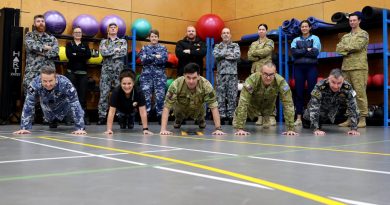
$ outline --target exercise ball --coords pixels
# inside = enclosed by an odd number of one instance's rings
[[[96,57],[92,57],[89,59],[88,59],[87,63],[90,64],[101,64],[103,60],[103,58],[101,54],[100,53],[99,51],[99,55]]]
[[[54,10],[52,10],[45,12],[44,15],[46,27],[46,31],[53,34],[62,34],[66,27],[66,21],[64,16],[59,12]]]
[[[62,46],[60,46],[59,49],[59,54],[58,54],[60,62],[61,61],[63,61],[67,62],[68,60],[68,59],[66,55],[66,47]]]
[[[320,77],[317,78],[317,82],[319,82],[324,79],[324,78],[320,76]]]
[[[168,58],[167,62],[173,67],[176,67],[178,64],[178,59],[175,54],[169,53],[168,54]]]
[[[372,80],[373,76],[371,75],[369,75],[367,79],[367,87],[371,87],[373,84],[373,78]]]
[[[199,36],[204,42],[206,39],[206,37],[213,37],[216,42],[220,42],[222,40],[221,37],[221,32],[222,30],[225,26],[223,21],[219,16],[212,14],[207,14],[200,17],[196,24],[197,36]]]
[[[84,36],[91,37],[95,36],[99,31],[99,23],[94,16],[86,14],[81,14],[74,19],[72,24],[73,28],[78,27],[80,27],[82,30]]]
[[[293,89],[295,88],[295,79],[290,79],[289,82],[290,88]]]
[[[137,74],[136,77],[136,82],[139,82],[140,78],[140,74]]]
[[[372,76],[372,84],[376,87],[380,87],[384,85],[384,75],[382,74],[376,74]]]
[[[167,79],[166,86],[166,88],[167,90],[174,81],[174,79]]]
[[[122,37],[125,35],[126,31],[126,25],[124,20],[120,17],[116,15],[106,15],[101,21],[100,25],[100,29],[101,33],[105,36],[107,36],[107,31],[109,24],[114,23],[118,26],[118,37]]]
[[[152,28],[152,27],[148,20],[147,20],[143,18],[139,18],[134,21],[131,28],[136,30],[136,36],[140,38],[145,38],[147,37],[149,33]]]

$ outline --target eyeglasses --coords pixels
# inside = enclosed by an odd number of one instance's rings
[[[268,73],[262,72],[262,75],[267,78],[271,78],[275,77],[275,73]]]

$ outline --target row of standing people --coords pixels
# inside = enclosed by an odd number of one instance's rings
[[[223,42],[217,45],[213,51],[218,63],[217,67],[218,71],[217,82],[219,109],[222,116],[231,119],[235,104],[235,96],[226,96],[236,93],[237,83],[232,83],[237,81],[237,60],[239,59],[240,53],[238,45],[230,41],[230,29],[223,29],[222,34]],[[119,39],[116,35],[118,27],[114,24],[110,24],[108,30],[109,38],[102,40],[100,47],[101,52],[104,57],[102,72],[102,79],[100,84],[101,90],[101,97],[99,101],[99,123],[106,115],[108,106],[107,97],[113,82],[118,85],[119,72],[123,66],[123,60],[117,60],[127,54],[127,43],[123,39]],[[44,19],[39,17],[34,19],[34,24],[36,31],[27,34],[26,40],[27,50],[31,47],[36,55],[45,59],[49,59],[53,57],[58,45],[55,38],[44,33]],[[204,51],[204,44],[196,36],[196,32],[194,27],[191,26],[187,28],[187,36],[177,44],[176,53],[181,62],[185,61],[189,62],[194,61],[202,66]],[[265,36],[267,28],[266,24],[262,24],[258,27],[260,39],[252,44],[248,54],[248,58],[254,61],[252,72],[258,71],[261,66],[261,61],[266,62],[264,59],[270,58],[273,48],[273,42]],[[143,47],[140,53],[141,60],[143,61],[145,71],[148,71],[148,62],[151,64],[151,68],[160,66],[162,71],[164,58],[166,59],[166,49],[158,43],[158,31],[150,34],[151,45]],[[303,43],[294,39],[292,46],[293,50],[300,49],[299,46],[305,47],[309,53],[312,47],[318,53],[320,49],[320,44],[313,39],[307,38],[314,35],[305,36],[305,34],[310,33],[310,25],[307,21],[301,23],[302,36],[300,37],[304,43],[307,39],[311,44]],[[73,58],[87,58],[90,53],[80,54],[82,50],[89,51],[81,41],[81,32],[80,28],[74,28],[73,33],[75,40],[67,44],[76,48],[76,52],[67,52],[68,57]],[[31,79],[31,74],[34,69],[26,65],[26,72],[24,86],[28,85],[28,79]],[[86,75],[85,70],[71,70],[67,72],[73,76]],[[146,81],[155,78],[152,73],[150,68],[150,72],[145,72],[146,75],[142,76]],[[43,45],[34,45],[34,41],[40,37],[49,37],[45,40],[39,42]],[[259,47],[266,47],[265,51],[257,51]],[[157,52],[149,47],[157,45]],[[37,63],[33,61],[33,65],[37,67],[43,66]],[[183,65],[179,64],[179,73],[180,76]],[[159,75],[164,77],[166,73]],[[225,103],[226,99],[228,102],[226,107]],[[79,42],[76,40],[79,35]],[[360,20],[358,18],[357,27]],[[352,30],[354,28],[351,22]],[[143,88],[148,86],[140,86]],[[161,108],[163,103],[160,103]]]

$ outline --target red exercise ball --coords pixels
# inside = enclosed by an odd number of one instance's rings
[[[373,84],[373,78],[372,80],[373,76],[371,75],[369,75],[367,81],[367,87],[371,87]]]
[[[178,59],[175,54],[169,53],[168,54],[168,58],[167,62],[173,66],[174,67],[176,67],[178,64]]]
[[[318,82],[324,79],[324,78],[320,76],[320,77],[317,78],[317,82]]]
[[[295,79],[291,79],[289,80],[289,84],[292,90],[293,89],[295,88]]]
[[[197,32],[197,36],[199,36],[204,42],[206,39],[206,37],[210,37],[214,38],[215,42],[219,42],[222,40],[221,37],[221,32],[222,30],[225,26],[223,21],[219,16],[212,14],[207,14],[200,17],[200,18],[197,22],[196,26]]]
[[[376,74],[372,76],[372,82],[374,86],[379,87],[383,86],[384,82],[384,75],[382,74]]]

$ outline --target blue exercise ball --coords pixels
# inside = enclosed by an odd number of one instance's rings
[[[125,35],[126,31],[126,25],[124,20],[120,17],[116,15],[106,15],[101,21],[100,25],[100,29],[101,33],[105,36],[107,36],[107,29],[109,25],[109,24],[114,23],[118,26],[118,37],[122,37]]]
[[[131,28],[136,30],[136,36],[140,38],[145,38],[147,37],[149,33],[152,28],[152,27],[149,21],[143,18],[139,18],[134,21]]]
[[[99,31],[99,23],[94,16],[87,14],[81,14],[74,19],[72,24],[73,28],[78,27],[80,27],[82,30],[84,36],[91,37],[95,36]]]
[[[46,31],[53,34],[62,34],[64,31],[66,27],[66,20],[64,16],[59,12],[54,10],[51,10],[46,12],[45,11],[44,15],[46,26]]]

